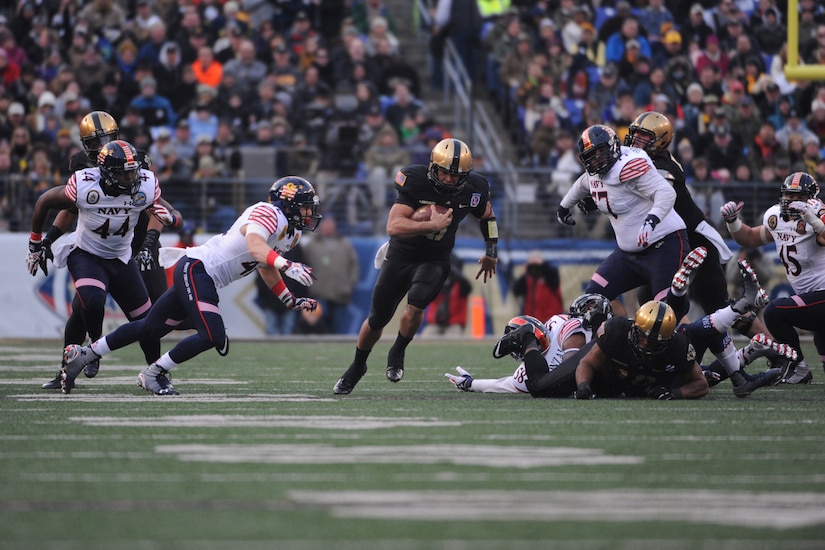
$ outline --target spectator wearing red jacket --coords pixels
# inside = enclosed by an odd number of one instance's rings
[[[560,279],[558,269],[550,263],[545,261],[540,251],[534,250],[528,256],[524,274],[515,281],[512,287],[513,294],[522,301],[521,314],[532,316],[543,321],[548,319],[553,315],[565,312],[560,287]]]

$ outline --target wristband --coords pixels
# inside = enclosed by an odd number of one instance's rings
[[[281,279],[275,284],[270,288],[275,295],[280,297],[280,295],[283,291],[287,289],[286,285],[283,279]]]
[[[497,258],[497,241],[486,241],[486,250],[485,255],[491,258]]]
[[[42,233],[37,233],[33,231],[30,234],[30,241],[38,243],[42,241]]]
[[[741,220],[738,217],[731,222],[726,222],[726,225],[730,233],[735,233],[739,231],[743,225]]]
[[[64,231],[58,227],[53,224],[48,231],[45,238],[49,240],[50,242],[54,242],[60,238],[64,233]]]
[[[281,256],[274,250],[270,250],[267,256],[266,260],[266,264],[275,268],[281,271],[288,267],[290,262]]]

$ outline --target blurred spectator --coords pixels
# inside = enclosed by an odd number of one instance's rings
[[[321,321],[324,333],[343,334],[348,333],[352,324],[351,315],[348,309],[352,298],[353,291],[360,279],[359,258],[350,240],[338,233],[336,220],[332,216],[325,214],[315,235],[302,246],[307,264],[312,266],[314,275],[317,279],[307,293],[318,300],[322,307]]]
[[[607,39],[605,53],[605,58],[607,62],[614,62],[620,65],[620,74],[624,74],[621,69],[623,61],[631,66],[639,56],[646,56],[649,60],[652,54],[650,44],[646,38],[640,34],[638,20],[633,17],[626,17],[622,23],[620,30],[614,33]]]
[[[482,19],[477,2],[472,0],[438,0],[435,7],[433,33],[441,40],[448,39],[455,48],[471,81],[475,81],[478,76],[478,68],[480,60],[477,54],[480,48],[482,25]],[[497,61],[501,61],[504,56],[503,52]]]
[[[210,108],[210,103],[199,102],[195,109],[190,112],[187,119],[190,129],[190,134],[195,137],[196,146],[205,137],[210,144],[214,140],[217,135],[218,127],[218,117]]]
[[[188,119],[182,118],[177,122],[171,141],[171,145],[175,148],[177,157],[191,161],[195,152],[195,142],[192,133],[190,124]]]
[[[421,102],[413,96],[407,84],[402,81],[398,81],[395,86],[391,104],[386,108],[385,115],[386,120],[396,129],[400,137],[402,122],[407,117],[414,117],[423,106]]]
[[[224,79],[227,75],[231,75],[235,78],[235,83],[240,89],[243,95],[247,97],[252,94],[259,81],[263,80],[267,73],[267,66],[263,63],[256,59],[254,46],[250,40],[242,40],[238,50],[238,56],[226,62],[223,66],[223,71]]]
[[[592,87],[588,93],[588,101],[600,106],[607,112],[614,103],[619,91],[629,89],[627,83],[619,77],[617,64],[609,63],[600,69],[600,77],[598,82]]]
[[[746,94],[739,103],[738,109],[731,119],[731,127],[734,134],[742,144],[750,144],[758,133],[763,121],[755,105],[753,98]]]
[[[334,69],[328,49],[324,47],[318,48],[318,50],[312,63],[312,65],[318,69],[320,79],[331,89],[334,85],[335,82]]]
[[[11,154],[11,173],[18,174],[25,174],[31,169],[33,151],[30,131],[26,125],[15,127],[12,134],[10,156]]]
[[[633,16],[630,3],[626,0],[618,0],[615,4],[615,13],[604,21],[598,28],[598,38],[599,42],[606,44],[611,36],[615,33],[620,32],[625,20]],[[575,1],[565,0],[560,8],[554,15],[554,20],[559,23],[568,17],[571,17],[574,9]]]
[[[693,45],[700,47],[706,44],[706,39],[714,33],[713,29],[705,22],[704,17],[705,8],[699,3],[693,3],[690,8],[688,20],[680,28],[684,44],[688,47],[688,52]]]
[[[521,302],[520,310],[522,314],[531,316],[541,319],[549,319],[551,316],[565,311],[561,295],[559,270],[549,262],[544,260],[542,253],[536,249],[528,253],[524,274],[517,278],[512,285],[512,292]]]
[[[296,65],[293,64],[291,51],[286,45],[282,44],[275,48],[272,54],[272,62],[269,66],[267,78],[275,84],[278,91],[284,91],[293,94],[301,80],[301,75]]]
[[[217,88],[221,83],[223,75],[223,67],[221,63],[215,59],[212,49],[208,45],[204,45],[197,50],[197,58],[191,65],[198,83]]]
[[[804,167],[802,170],[812,175],[814,174],[820,161],[820,149],[818,140],[808,139],[804,144],[804,152],[803,159]]]
[[[555,156],[557,159],[555,166],[551,173],[551,182],[547,192],[554,196],[558,199],[554,203],[561,199],[578,176],[582,173],[583,169],[578,156],[578,151],[575,145],[575,141],[572,134],[566,131],[561,131],[556,138],[556,149]]]
[[[157,91],[158,95],[168,98],[173,104],[173,108],[181,106],[191,100],[193,89],[190,90],[188,95],[184,89],[185,84],[183,80],[183,68],[181,62],[180,47],[174,42],[165,42],[162,47],[159,56],[159,61],[153,66],[153,76],[156,80],[157,84]]]
[[[581,5],[574,8],[573,16],[562,27],[557,37],[554,21],[547,16],[539,21],[539,39],[538,43],[539,49],[544,49],[552,41],[560,37],[564,51],[574,56],[578,51],[580,45],[584,39],[585,26],[587,27],[590,34],[588,39],[591,43],[595,34],[595,30],[592,24],[589,20],[591,15],[589,9],[586,5]]]
[[[780,49],[787,39],[787,30],[782,23],[779,10],[773,6],[769,6],[764,11],[762,17],[762,24],[755,27],[754,32],[762,52],[769,55],[774,55],[779,53]]]
[[[804,58],[806,64],[825,64],[825,18],[818,20],[818,24],[815,29],[814,40],[811,41],[807,53]],[[820,4],[819,9],[823,8]]]
[[[154,23],[162,22],[160,17],[154,10],[151,0],[137,0],[135,14],[128,25],[126,25],[125,30],[129,31],[137,40],[141,42],[147,39],[149,34],[149,30]]]
[[[776,131],[776,139],[783,147],[788,148],[788,141],[790,136],[794,134],[798,134],[802,137],[803,142],[808,139],[818,140],[818,136],[806,127],[805,124],[800,116],[797,108],[793,107],[788,111],[788,117],[783,126]]]
[[[438,295],[427,307],[425,311],[425,319],[426,323],[422,331],[422,337],[441,336],[459,336],[463,333],[466,326],[468,313],[468,298],[472,290],[472,284],[463,273],[463,263],[455,254],[451,254],[450,259],[451,266],[450,271]]]
[[[641,27],[647,29],[648,33],[647,37],[651,44],[658,42],[663,42],[663,38],[662,34],[669,31],[662,31],[665,26],[672,27],[674,22],[673,15],[665,4],[664,0],[648,0],[648,5],[642,9],[638,16],[639,24]]]
[[[167,40],[166,33],[167,29],[165,24],[161,21],[156,21],[149,27],[148,38],[140,43],[138,49],[137,60],[146,62],[152,65],[153,67],[161,62],[161,52],[163,47]]]
[[[364,156],[364,164],[373,207],[378,212],[383,212],[387,209],[388,201],[387,193],[392,190],[390,185],[391,179],[399,169],[409,164],[411,159],[410,152],[405,148],[401,147],[398,135],[392,128],[382,127],[366,150]]]
[[[376,16],[371,19],[369,32],[367,36],[366,47],[368,55],[376,55],[379,50],[379,43],[385,42],[387,46],[385,53],[387,55],[400,55],[400,43],[398,37],[389,30],[387,19],[381,16]]]
[[[162,171],[165,167],[165,160],[161,152],[165,146],[171,144],[171,131],[167,126],[159,129],[153,141],[148,150],[149,155],[153,162],[152,169],[156,172]]]
[[[217,134],[213,144],[212,153],[216,160],[224,166],[230,176],[235,176],[241,168],[241,156],[239,150],[239,142],[238,137],[233,131],[231,123],[226,120],[220,120],[218,126]]]
[[[10,87],[20,76],[21,69],[19,65],[13,61],[9,59],[6,50],[0,47],[0,80],[6,87]]]
[[[730,66],[730,61],[726,52],[721,49],[718,36],[711,35],[706,38],[704,48],[697,56],[695,62],[695,68],[697,73],[701,73],[705,67],[712,67],[718,79],[723,79],[728,73]]]
[[[176,116],[174,112],[170,101],[166,98],[156,94],[157,82],[153,77],[146,77],[141,80],[140,85],[141,94],[131,99],[130,106],[138,111],[145,125],[152,130],[153,134],[163,126],[172,127],[176,121]]]
[[[555,162],[556,144],[557,139],[562,130],[559,125],[556,111],[550,107],[545,107],[541,113],[541,117],[537,125],[529,136],[532,165],[536,167],[552,167]]]
[[[730,130],[730,126],[726,121],[722,124],[716,125],[711,125],[711,133],[713,137],[713,141],[707,148],[705,153],[712,176],[716,178],[715,172],[725,168],[729,174],[732,173],[737,162],[742,156],[742,146],[735,142]]]
[[[420,77],[417,69],[399,54],[391,54],[387,49],[387,41],[379,41],[378,48],[373,60],[376,66],[377,72],[374,82],[379,94],[384,95],[391,95],[396,82],[401,81],[405,82],[409,87],[412,94],[417,97],[421,95]]]
[[[91,0],[77,12],[77,19],[81,20],[87,23],[89,27],[89,33],[93,35],[102,33],[107,30],[118,29],[124,29],[126,22],[126,14],[122,7],[116,2],[112,0]]]

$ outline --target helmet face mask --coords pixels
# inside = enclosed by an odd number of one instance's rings
[[[137,159],[137,153],[134,147],[126,141],[116,140],[103,145],[98,155],[97,162],[101,176],[100,185],[105,194],[109,196],[134,195],[140,187],[140,164]]]
[[[533,333],[539,345],[540,350],[542,354],[546,353],[550,346],[550,341],[548,332],[546,326],[536,318],[528,315],[520,315],[510,319],[504,329],[504,334],[506,335],[524,325],[529,323],[533,328]],[[523,355],[518,352],[512,352],[511,355],[514,359],[520,362],[523,361]]]
[[[611,128],[601,125],[593,125],[582,132],[577,144],[580,160],[590,175],[603,175],[608,173],[620,156],[621,152],[618,136]]]
[[[651,300],[640,307],[637,311],[628,337],[632,347],[637,356],[651,356],[660,354],[666,350],[670,340],[675,332],[676,324],[676,317],[671,307],[663,302]]]
[[[800,213],[790,209],[790,204],[795,201],[806,201],[812,198],[818,198],[820,190],[816,180],[811,176],[804,172],[796,172],[791,174],[785,179],[781,185],[779,203],[781,216],[784,221],[794,221],[801,218]]]
[[[450,195],[458,193],[464,186],[472,169],[472,156],[468,147],[463,141],[452,138],[448,138],[439,142],[431,151],[428,178],[430,182],[439,193]],[[457,177],[456,183],[449,183],[444,179],[454,179]]]
[[[668,118],[660,113],[651,111],[640,114],[629,126],[624,145],[642,149],[652,155],[666,150],[669,146],[672,140],[674,133],[673,127]]]
[[[323,216],[317,212],[321,203],[311,183],[306,179],[296,176],[286,176],[273,183],[269,192],[269,201],[282,210],[292,228],[301,230],[306,229],[315,232]]]
[[[569,311],[571,317],[582,319],[582,327],[586,330],[595,330],[603,323],[612,318],[613,314],[612,306],[609,299],[599,294],[594,294],[584,294],[576,298],[571,305]]]
[[[104,145],[113,141],[119,139],[119,128],[113,117],[109,114],[103,111],[94,111],[84,116],[79,125],[80,134],[80,138],[88,158],[94,162],[97,161],[100,151]]]

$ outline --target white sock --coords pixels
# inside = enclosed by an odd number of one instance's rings
[[[108,344],[105,336],[89,345],[93,352],[99,356],[104,356],[112,351]]]
[[[740,370],[740,364],[736,349],[732,342],[729,342],[721,352],[714,354],[720,361],[729,375],[736,371]]]
[[[170,371],[179,365],[173,361],[170,357],[168,352],[166,352],[154,363],[164,369]]]
[[[737,321],[740,316],[740,314],[734,311],[731,306],[727,306],[710,314],[711,325],[720,332],[725,332]]]

